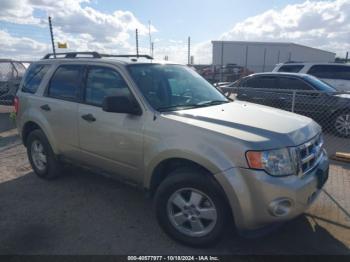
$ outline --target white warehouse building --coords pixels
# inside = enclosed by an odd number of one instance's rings
[[[292,43],[284,42],[258,42],[236,41],[212,41],[213,49],[213,65],[222,66],[220,65],[235,64],[244,67],[253,72],[267,72],[272,71],[276,64],[281,63],[294,61],[295,62],[334,62],[336,53]]]

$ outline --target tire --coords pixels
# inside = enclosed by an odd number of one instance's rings
[[[180,169],[173,172],[162,182],[157,191],[155,197],[155,210],[158,222],[164,231],[172,238],[184,244],[195,247],[203,247],[218,243],[223,236],[225,231],[227,232],[228,221],[231,216],[230,209],[223,192],[221,188],[215,180],[207,174],[200,170],[192,169]],[[181,209],[174,203],[180,194],[186,202],[187,206],[186,205]],[[202,195],[202,199],[196,207],[187,207],[197,201],[190,201],[193,193],[193,199],[199,199],[198,195]],[[205,215],[211,218],[208,220],[200,217]],[[197,227],[199,222],[205,229],[201,231],[201,227]],[[211,210],[210,217],[208,212],[203,212],[207,207],[207,211]],[[216,213],[211,211],[214,207]]]
[[[38,177],[49,180],[53,179],[57,177],[61,174],[61,168],[62,168],[61,164],[56,157],[43,131],[36,129],[29,134],[26,143],[28,159],[34,171]],[[46,161],[44,161],[44,156],[46,157]],[[44,165],[40,165],[40,161],[42,164]],[[42,153],[39,152],[42,151]]]
[[[336,136],[343,137],[349,138],[350,136],[350,110],[346,110],[336,114],[333,120],[332,127],[332,129]]]

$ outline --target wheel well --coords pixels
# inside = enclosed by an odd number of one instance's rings
[[[31,122],[27,122],[24,126],[23,130],[22,131],[22,136],[23,144],[26,146],[28,136],[32,131],[37,129],[41,129],[40,126],[35,123],[30,121]]]
[[[202,172],[208,174],[212,174],[207,169],[197,163],[187,159],[177,158],[173,158],[165,160],[164,160],[156,166],[157,167],[153,170],[150,187],[150,193],[152,197],[161,183],[164,180],[170,172],[178,168],[182,167],[186,167],[202,171]]]

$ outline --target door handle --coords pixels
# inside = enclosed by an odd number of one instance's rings
[[[39,107],[41,108],[41,109],[45,111],[50,111],[51,109],[48,104],[46,104]]]
[[[88,122],[92,122],[96,121],[96,119],[93,115],[89,113],[89,114],[82,115],[81,118]]]

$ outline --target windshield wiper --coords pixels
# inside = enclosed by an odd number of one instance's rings
[[[158,109],[156,110],[161,112],[168,111],[174,111],[176,110],[172,110],[170,109],[175,109],[179,110],[186,109],[194,108],[197,106],[195,105],[171,105],[173,106],[168,106],[156,108]]]
[[[157,108],[158,111],[174,111],[170,109],[176,109],[178,110],[195,108],[209,106],[213,105],[217,105],[225,103],[229,103],[231,101],[216,100],[212,100],[210,101],[204,101],[196,104],[184,105],[176,105],[161,107]]]
[[[210,101],[204,101],[197,104],[195,105],[198,106],[206,106],[217,105],[225,103],[229,103],[231,101],[216,100],[212,100]]]

